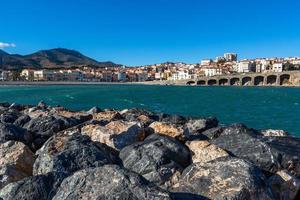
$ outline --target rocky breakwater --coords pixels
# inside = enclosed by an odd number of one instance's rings
[[[10,200],[21,199],[73,199],[174,199],[254,199],[300,199],[300,139],[289,136],[287,132],[279,130],[255,130],[240,124],[235,124],[227,126],[219,126],[217,118],[194,119],[175,115],[157,114],[142,109],[110,110],[102,110],[95,107],[88,111],[74,112],[61,107],[51,107],[42,102],[35,106],[28,106],[4,103],[0,104],[0,199]]]

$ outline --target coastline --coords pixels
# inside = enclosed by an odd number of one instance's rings
[[[65,85],[138,85],[169,86],[177,86],[198,87],[244,87],[248,88],[257,87],[261,88],[265,87],[286,88],[299,88],[300,86],[300,85],[247,85],[242,85],[244,86],[238,85],[191,85],[173,82],[171,81],[157,81],[135,82],[97,82],[65,81],[31,81],[33,82],[25,81],[0,81],[0,86],[36,86],[34,85],[38,86]]]

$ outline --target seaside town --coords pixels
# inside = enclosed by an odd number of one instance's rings
[[[238,60],[238,55],[235,53],[226,53],[222,56],[219,56],[214,59],[204,59],[195,64],[188,64],[181,62],[174,63],[172,62],[168,62],[159,64],[129,67],[129,66],[96,68],[86,66],[76,67],[68,66],[68,68],[52,69],[35,69],[32,67],[28,67],[20,71],[6,70],[0,70],[0,81],[84,81],[107,82],[141,82],[159,80],[184,80],[195,79],[203,77],[210,77],[222,75],[254,73],[268,73],[273,72],[278,73],[283,71],[300,70],[300,57],[274,58],[262,58]]]

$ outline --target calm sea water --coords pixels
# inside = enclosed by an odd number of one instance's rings
[[[271,88],[253,87],[249,88],[243,87],[197,87],[163,86],[122,85],[121,85],[85,85],[81,86],[0,86],[0,102],[14,102],[22,104],[37,104],[41,99],[51,105],[61,105],[70,109],[85,110],[97,105],[101,108],[111,108],[120,109],[136,107],[148,109],[152,111],[189,116],[201,117],[210,116],[216,116],[219,120],[221,124],[229,124],[239,122],[245,123],[249,127],[260,129],[270,128],[287,130],[294,135],[300,136],[300,88]]]

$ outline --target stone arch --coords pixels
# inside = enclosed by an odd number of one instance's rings
[[[219,80],[219,85],[228,85],[228,79],[224,78],[223,78]]]
[[[277,77],[276,75],[270,75],[268,76],[267,77],[266,84],[269,85],[276,85]]]
[[[288,74],[284,74],[280,76],[280,85],[288,84],[290,80],[290,77],[292,77]]]
[[[247,76],[245,77],[243,77],[242,80],[242,84],[243,86],[247,86],[251,85],[252,79],[251,77]]]
[[[262,76],[258,76],[254,77],[254,84],[255,86],[259,86],[264,84],[264,77]]]
[[[206,81],[204,80],[199,80],[198,82],[197,80],[197,85],[206,85]]]
[[[230,85],[240,85],[240,79],[236,77],[232,78],[230,80]]]
[[[185,84],[188,85],[195,85],[197,83],[194,81],[189,81]]]
[[[217,80],[215,79],[211,79],[209,80],[208,80],[207,84],[210,85],[217,85]]]

